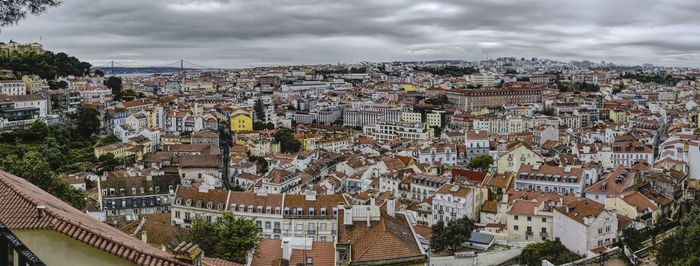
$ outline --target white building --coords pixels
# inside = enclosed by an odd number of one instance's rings
[[[616,238],[618,230],[618,219],[615,210],[605,210],[604,205],[588,199],[581,199],[553,210],[554,223],[553,226],[553,233],[555,238],[559,238],[562,244],[572,251],[580,255],[586,256],[590,250],[613,243]]]
[[[0,80],[0,95],[14,96],[21,95],[26,95],[26,84],[21,80]]]
[[[456,165],[457,159],[457,148],[455,144],[445,143],[439,143],[430,146],[419,153],[419,163],[431,164],[434,162],[439,162],[444,165],[452,166]]]
[[[565,167],[550,166],[546,166],[538,164],[532,165],[522,164],[515,180],[515,190],[541,191],[545,193],[556,192],[567,195],[581,195],[586,184],[596,182],[598,177],[596,169],[586,169],[569,166]]]
[[[459,219],[466,216],[473,220],[473,212],[472,208],[473,204],[472,201],[473,197],[471,188],[462,187],[449,184],[443,184],[432,199],[433,206],[432,210],[433,214],[432,224],[434,224],[441,220],[446,224],[449,220]]]

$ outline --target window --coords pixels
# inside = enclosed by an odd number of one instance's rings
[[[134,186],[132,189],[132,193],[131,191],[132,195],[135,195],[137,192],[136,188]]]
[[[541,219],[543,220],[541,221],[546,223],[547,222],[547,218],[545,217],[544,217]]]
[[[265,229],[271,229],[271,223],[270,221],[266,221],[265,224]]]
[[[601,228],[598,229],[598,234],[602,234],[603,233],[603,229]]]
[[[322,231],[326,231],[327,229],[327,224],[322,222],[321,224],[320,222],[320,229],[318,230]]]
[[[531,216],[527,216],[527,221],[531,221],[532,219],[532,217]]]
[[[514,220],[518,220],[518,215],[514,215]],[[517,229],[516,228],[516,230],[517,230]]]
[[[306,264],[308,265],[312,265],[313,263],[313,258],[311,257],[307,257],[306,260]]]
[[[514,231],[518,231],[519,228],[518,225],[514,225],[514,229],[513,227]]]
[[[160,187],[159,186],[155,186],[155,189],[156,193],[160,193]]]
[[[175,211],[175,218],[180,218],[180,211]]]
[[[214,203],[211,202],[207,203],[207,207],[208,209],[212,209],[213,208],[213,204]]]
[[[298,231],[302,231],[303,229],[303,224],[299,223],[296,225],[296,230]]]
[[[606,232],[610,232],[611,230],[610,226],[607,226],[606,228]]]

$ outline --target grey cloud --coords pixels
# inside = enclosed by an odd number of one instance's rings
[[[221,67],[237,67],[261,64],[266,65],[399,60],[460,59],[474,60],[497,56],[544,57],[565,60],[584,59],[614,61],[621,63],[636,64],[648,62],[663,64],[696,65],[700,58],[700,16],[700,4],[696,1],[603,1],[505,1],[491,0],[471,1],[449,0],[440,1],[394,0],[377,1],[363,0],[342,1],[312,0],[123,0],[65,0],[63,5],[39,16],[29,18],[0,32],[0,38],[21,41],[37,40],[42,35],[46,49],[64,51],[99,65],[112,60],[138,65],[156,65],[182,58],[203,65]]]

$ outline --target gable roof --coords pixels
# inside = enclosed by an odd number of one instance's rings
[[[404,214],[397,213],[395,217],[389,216],[382,212],[380,221],[371,221],[369,228],[365,222],[358,221],[350,225],[339,224],[338,237],[338,242],[347,243],[352,243],[352,261],[362,261],[417,256],[423,254],[414,237],[409,224]],[[338,214],[338,220],[342,222],[344,213],[339,211]]]
[[[132,262],[145,265],[187,265],[170,254],[162,251],[122,232],[78,210],[37,187],[24,179],[0,170],[0,206],[4,207],[0,215],[0,219],[12,230],[54,230],[76,240]],[[36,210],[39,205],[45,206],[44,215],[40,218]]]

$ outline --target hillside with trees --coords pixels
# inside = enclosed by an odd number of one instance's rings
[[[11,52],[3,51],[0,55],[0,68],[12,70],[18,79],[25,75],[35,74],[44,79],[51,80],[58,76],[69,76],[67,75],[81,76],[89,72],[91,67],[90,63],[80,61],[77,57],[70,56],[62,52],[58,53],[54,53],[50,51],[46,51],[40,54],[33,51],[22,53],[16,50]]]

